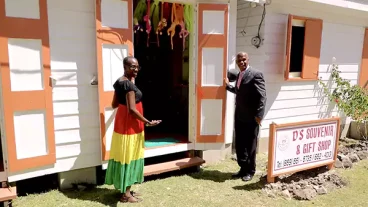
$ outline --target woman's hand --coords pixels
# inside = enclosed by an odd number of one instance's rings
[[[161,123],[163,121],[161,120],[154,120],[150,121],[150,122],[145,125],[149,127],[155,126]]]

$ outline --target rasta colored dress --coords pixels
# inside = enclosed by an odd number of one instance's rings
[[[142,98],[142,93],[131,81],[127,80],[118,79],[113,86],[115,90],[116,98],[119,104],[115,118],[114,130],[112,138],[110,154],[105,180],[105,184],[112,185],[123,193],[126,191],[126,188],[134,184],[143,182],[144,154],[144,123],[136,118],[131,114],[129,112],[126,101],[126,94],[131,91],[134,91],[136,100],[136,109],[143,115]]]

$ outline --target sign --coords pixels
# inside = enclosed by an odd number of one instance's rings
[[[331,169],[337,157],[337,149],[340,126],[340,122],[339,118],[333,118],[331,119],[327,119],[312,121],[287,124],[280,125],[274,124],[270,125],[269,157],[268,164],[268,178],[269,182],[273,182],[274,178],[279,175],[297,172],[326,165],[328,165]]]

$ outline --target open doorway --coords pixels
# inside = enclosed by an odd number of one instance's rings
[[[155,127],[145,129],[146,141],[146,147],[158,147],[178,143],[184,143],[188,142],[188,133],[189,73],[189,36],[193,14],[191,5],[178,4],[154,0],[134,0],[133,8],[134,20],[134,55],[138,59],[141,69],[136,80],[137,85],[143,93],[143,102],[144,114],[149,120],[156,119],[164,120],[161,124]],[[151,24],[146,24],[149,18]]]

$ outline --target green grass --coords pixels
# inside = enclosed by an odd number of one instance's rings
[[[229,159],[218,164],[205,167],[201,172],[188,175],[174,176],[168,178],[146,182],[140,185],[133,186],[134,190],[144,194],[142,203],[131,205],[137,206],[156,207],[154,206],[180,207],[189,206],[187,207],[246,206],[319,206],[368,206],[368,190],[367,186],[368,182],[368,160],[362,161],[357,164],[350,170],[339,170],[342,176],[349,180],[349,185],[346,187],[316,198],[312,201],[298,201],[294,200],[288,201],[282,198],[273,199],[266,196],[261,190],[263,184],[259,179],[265,168],[266,155],[258,155],[258,170],[262,173],[257,173],[257,176],[249,183],[245,183],[240,180],[231,180],[230,175],[238,170],[236,162]],[[94,189],[82,191],[70,191],[66,192],[52,191],[43,194],[31,195],[17,198],[13,203],[14,206],[40,207],[63,206],[81,207],[116,206],[124,206],[129,205],[116,202],[120,195],[110,186],[100,186]]]

